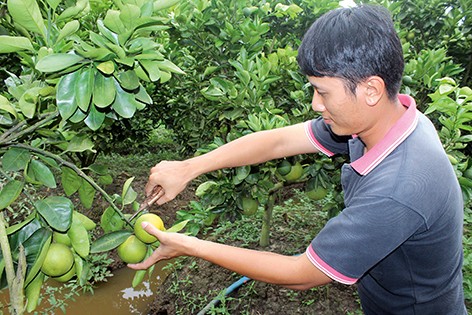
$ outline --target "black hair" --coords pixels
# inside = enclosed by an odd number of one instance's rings
[[[404,68],[403,52],[400,40],[394,28],[393,22],[389,12],[386,8],[375,5],[364,5],[356,7],[335,9],[323,15],[313,23],[304,36],[298,51],[298,62],[302,72],[307,76],[324,77],[336,77],[344,80],[347,88],[355,95],[355,90],[358,84],[370,76],[379,76],[384,80],[389,98],[394,99],[399,92]]]

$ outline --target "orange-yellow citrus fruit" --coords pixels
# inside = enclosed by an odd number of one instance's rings
[[[117,251],[118,255],[123,262],[127,263],[138,263],[142,261],[145,257],[147,250],[147,246],[134,235],[130,235],[122,244],[118,246]]]
[[[155,236],[151,235],[144,230],[141,226],[142,222],[148,222],[153,225],[158,229],[163,231],[164,230],[165,230],[164,224],[162,220],[158,215],[150,213],[146,213],[142,215],[136,220],[136,221],[134,225],[134,232],[135,234],[139,239],[140,240],[145,243],[152,243],[156,241],[157,239]]]
[[[72,267],[74,263],[74,259],[73,254],[70,248],[64,244],[58,243],[52,243],[49,248],[44,261],[40,270],[45,274],[51,277],[56,277],[61,276],[67,273]]]

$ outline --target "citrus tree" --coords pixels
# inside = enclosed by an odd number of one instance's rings
[[[136,1],[92,2],[81,0],[75,2],[23,0],[7,0],[5,13],[2,17],[2,34],[0,38],[0,53],[12,56],[20,63],[9,65],[9,58],[3,58],[2,68],[8,75],[0,95],[0,153],[1,159],[0,212],[0,285],[10,290],[10,308],[12,315],[34,310],[37,304],[41,287],[48,277],[65,282],[75,275],[79,284],[84,285],[90,278],[91,269],[89,258],[96,224],[79,211],[79,207],[91,209],[97,192],[111,205],[103,212],[101,224],[102,230],[113,229],[119,225],[122,230],[134,226],[122,213],[126,209],[135,210],[137,193],[131,187],[132,178],[125,183],[122,194],[110,196],[102,188],[113,180],[104,166],[93,163],[100,146],[101,132],[116,122],[133,117],[135,113],[154,103],[145,88],[148,83],[157,82],[161,84],[169,80],[173,74],[184,72],[166,57],[160,35],[167,27],[168,19],[161,11],[173,5],[178,1]],[[112,243],[111,250],[124,242],[123,238],[109,237]],[[79,206],[72,201],[75,197],[81,202]]]

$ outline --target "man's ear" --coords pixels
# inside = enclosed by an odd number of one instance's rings
[[[386,92],[386,89],[384,80],[378,76],[371,76],[365,80],[363,85],[365,89],[364,93],[366,102],[369,106],[375,106],[382,98]]]

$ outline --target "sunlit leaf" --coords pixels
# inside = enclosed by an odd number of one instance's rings
[[[62,167],[61,182],[63,188],[67,196],[69,196],[76,192],[79,188],[81,184],[81,178],[75,171],[68,167]]]
[[[24,184],[22,181],[15,180],[11,180],[3,186],[3,187],[0,191],[0,210],[1,210],[7,207],[16,200],[23,190]]]
[[[36,33],[40,35],[46,40],[46,29],[42,15],[39,7],[37,1],[33,0],[8,0],[7,3],[8,8],[8,12],[13,18],[14,22],[18,24],[27,30],[31,32]]]
[[[54,175],[50,169],[44,164],[38,160],[33,159],[30,163],[30,169],[33,173],[34,174],[34,178],[40,182],[41,183],[50,188],[56,188],[56,183]]]
[[[72,54],[60,53],[56,53],[58,54],[53,54],[46,56],[38,61],[36,65],[36,69],[41,72],[48,73],[57,72],[63,70],[76,64],[83,60],[84,58],[78,55]]]
[[[72,218],[73,204],[68,198],[59,196],[50,196],[45,199],[37,201],[35,204],[36,208],[41,215],[51,227],[58,231],[63,232],[67,231],[70,226],[72,222]]]
[[[98,253],[102,252],[109,251],[117,247],[125,241],[133,232],[126,230],[120,230],[109,233],[105,234],[98,238],[93,242],[91,246],[90,253]]]
[[[67,232],[67,235],[70,237],[72,246],[78,255],[79,254],[82,258],[86,258],[89,254],[90,250],[90,242],[88,233],[85,227],[78,223],[73,222],[70,228]]]
[[[120,215],[116,210],[111,207],[108,207],[103,213],[101,217],[100,225],[101,227],[104,231],[106,233],[114,231],[121,230],[124,226],[124,222]]]
[[[18,148],[10,148],[5,153],[2,158],[2,166],[5,171],[16,171],[24,169],[27,165],[30,159],[31,159],[31,155],[29,151],[24,149]]]
[[[33,51],[34,49],[29,39],[25,37],[9,36],[5,35],[1,35],[0,38],[0,53],[8,53],[17,52],[25,50]]]
[[[88,182],[84,179],[82,179],[81,183],[82,183],[78,190],[80,200],[82,204],[86,209],[90,209],[93,203],[94,198],[96,191],[94,187]]]
[[[79,77],[79,72],[75,71],[62,77],[57,85],[57,91],[56,96],[57,106],[61,115],[63,119],[67,120],[77,111],[78,105],[76,101],[75,86],[77,81]]]

